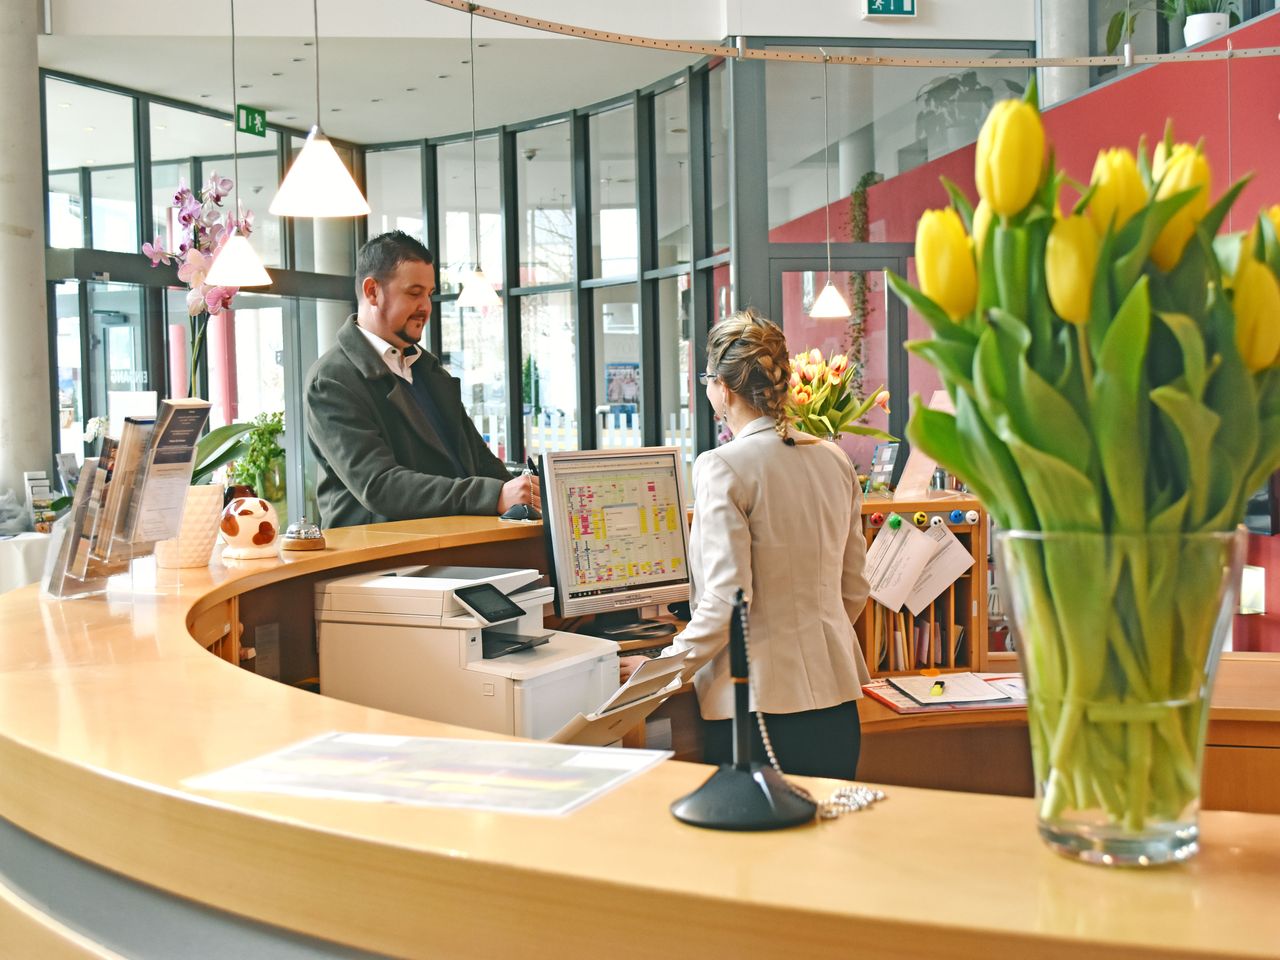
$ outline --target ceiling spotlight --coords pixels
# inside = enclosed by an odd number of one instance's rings
[[[415,87],[406,87],[404,92],[414,92],[418,89]]]
[[[95,127],[91,126],[87,126],[85,127],[84,128],[85,132],[94,132],[95,128]]]
[[[245,83],[239,85],[240,89],[252,89],[252,84]]]
[[[305,58],[299,57],[291,58],[291,62],[296,63],[300,63],[305,62]]]
[[[437,79],[447,79],[451,76],[445,72],[441,74],[437,75]]]
[[[65,109],[71,107],[71,103],[67,102],[59,102],[58,106]]]
[[[207,99],[211,97],[211,94],[207,93],[203,93],[198,96],[203,99]]]
[[[271,75],[273,77],[278,77],[283,76],[283,72],[272,72]]]
[[[156,123],[158,124],[154,124],[154,129],[159,130],[166,130],[167,128],[166,124],[162,124]]]
[[[370,102],[373,103],[377,103],[381,102],[382,98],[378,98],[374,97],[376,98],[371,98]]]

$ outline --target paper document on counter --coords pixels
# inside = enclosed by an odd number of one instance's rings
[[[918,615],[974,564],[974,559],[969,551],[944,523],[925,529],[922,534],[939,544],[937,550],[927,563],[904,602],[913,615]]]
[[[375,734],[329,732],[225,769],[185,780],[182,785],[197,790],[265,793],[542,815],[562,815],[596,798],[672,755],[667,751],[585,747],[532,742],[434,738]]]
[[[689,650],[677,654],[649,659],[635,670],[624,684],[617,689],[594,713],[599,716],[670,687],[673,693],[678,687],[679,675]]]
[[[961,672],[940,674],[935,676],[918,675],[889,677],[887,682],[923,706],[1011,700],[1007,693],[972,673]]]
[[[868,549],[865,568],[870,587],[870,597],[894,612],[900,610],[925,567],[938,549],[939,544],[905,520],[896,530],[886,524],[879,531]]]

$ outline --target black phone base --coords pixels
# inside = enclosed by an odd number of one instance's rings
[[[591,622],[579,630],[588,635],[617,641],[658,639],[676,632],[675,624],[662,621],[641,619],[635,609],[629,610],[605,612],[595,614]]]
[[[807,823],[815,818],[817,809],[815,804],[795,794],[773,768],[753,762],[748,770],[732,765],[723,765],[698,789],[673,803],[670,810],[678,820],[696,826],[713,829],[748,831],[780,829]]]

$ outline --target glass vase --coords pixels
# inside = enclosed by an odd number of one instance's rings
[[[1236,604],[1244,542],[1242,533],[1152,534],[1051,533],[1007,531],[996,534],[997,581],[1015,635],[1026,687],[1039,831],[1046,844],[1061,854],[1095,864],[1145,866],[1186,860],[1197,852],[1200,779],[1213,677]]]

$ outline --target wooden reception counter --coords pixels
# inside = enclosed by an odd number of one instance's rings
[[[707,778],[707,767],[671,760],[564,818],[539,818],[277,796],[198,793],[182,781],[331,729],[468,738],[483,734],[334,701],[253,675],[204,649],[234,650],[238,612],[309,623],[313,582],[340,569],[421,561],[528,564],[541,554],[540,530],[482,519],[450,519],[335,531],[324,553],[159,575],[138,570],[106,597],[53,603],[28,588],[0,596],[0,957],[214,956],[689,957],[1259,957],[1280,955],[1280,816],[1219,811],[1202,815],[1203,852],[1187,866],[1143,872],[1097,869],[1058,858],[1040,844],[1029,799],[890,787],[888,800],[871,810],[803,828],[761,835],[703,831],[677,823],[666,807]],[[1233,719],[1278,729],[1276,688],[1252,704],[1221,707]],[[189,937],[187,947],[155,948],[166,936]]]

